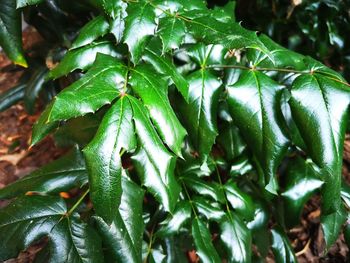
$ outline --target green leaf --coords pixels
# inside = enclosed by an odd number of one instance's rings
[[[24,98],[25,91],[26,87],[26,84],[18,84],[12,88],[5,91],[0,94],[0,112],[2,112],[14,105],[18,102]]]
[[[226,215],[225,219],[220,223],[220,227],[221,231],[220,237],[227,251],[229,256],[228,261],[230,262],[234,262],[251,263],[251,253],[252,239],[250,230],[246,226],[244,222],[238,217],[232,214]]]
[[[117,52],[115,46],[112,42],[108,41],[101,41],[97,42],[94,42],[86,46],[68,51],[60,63],[53,69],[48,73],[48,78],[52,79],[56,79],[60,77],[64,76],[73,71],[77,69],[80,69],[84,71],[91,67],[95,61],[95,58],[97,58],[97,54],[100,53],[107,55],[116,56]]]
[[[254,218],[255,210],[255,206],[251,196],[239,189],[237,185],[234,181],[230,180],[224,186],[225,191],[226,195],[228,201],[235,210],[239,214],[248,221],[253,219]]]
[[[35,102],[40,92],[44,87],[45,81],[46,83],[45,78],[48,71],[46,67],[44,68],[39,68],[36,70],[28,81],[25,89],[24,100],[24,104],[26,109],[29,114],[33,114],[35,109]]]
[[[79,149],[75,148],[62,157],[46,165],[24,177],[18,180],[4,188],[0,189],[0,199],[8,199],[25,194],[27,192],[38,192],[43,194],[54,193],[58,193],[63,191],[67,191],[75,187],[81,187],[87,183],[87,173],[84,159]]]
[[[157,34],[158,34],[162,41],[163,47],[162,49],[164,53],[172,49],[178,49],[179,47],[182,43],[184,39],[186,32],[186,26],[184,21],[179,19],[175,17],[171,17],[165,16],[159,20],[158,30]]]
[[[266,189],[272,193],[276,194],[278,187],[275,176],[277,168],[281,161],[287,148],[288,142],[280,127],[280,123],[282,119],[280,107],[280,99],[282,88],[265,74],[255,71],[248,71],[243,73],[238,81],[233,85],[228,87],[228,102],[231,114],[235,124],[239,129],[248,146],[255,156],[259,165],[264,172]]]
[[[126,7],[126,3],[123,3],[122,0],[97,0],[100,4],[106,14],[110,16],[112,19],[116,19],[118,17],[120,9],[120,7],[125,5]]]
[[[124,42],[128,45],[131,56],[131,61],[135,64],[137,64],[142,56],[143,52],[145,48],[149,37],[155,34],[156,27],[154,7],[153,7],[146,1],[144,2],[139,2],[130,4],[127,8],[127,13],[128,15],[125,20]]]
[[[181,148],[186,132],[179,121],[172,108],[171,107],[167,94],[167,83],[160,76],[156,77],[155,73],[152,68],[145,65],[141,65],[132,70],[131,73],[129,82],[133,89],[141,98],[146,107],[149,109],[150,115],[156,126],[158,131],[165,142],[174,153],[181,156]]]
[[[287,168],[287,172],[284,179],[285,181],[286,188],[281,194],[283,198],[284,202],[285,213],[286,222],[291,226],[298,224],[303,209],[305,204],[308,200],[314,193],[318,189],[322,186],[323,182],[317,177],[317,171],[310,161],[305,161],[300,156],[291,160]]]
[[[184,262],[188,261],[188,259],[183,249],[180,249],[187,244],[183,244],[188,240],[183,240],[182,236],[176,236],[178,237],[174,237],[166,238],[164,242],[166,247],[166,263],[180,262]]]
[[[215,141],[217,134],[217,108],[219,96],[221,89],[220,89],[222,82],[207,70],[200,70],[191,74],[187,79],[189,83],[189,103],[178,103],[177,108],[182,117],[184,126],[188,132],[189,138],[195,149],[198,151],[201,158],[203,161],[207,157]]]
[[[98,54],[96,61],[91,69],[81,78],[66,88],[56,96],[50,109],[46,121],[48,123],[60,120],[64,120],[94,112],[103,106],[110,103],[120,94],[120,90],[124,89],[124,83],[127,71],[126,67],[113,57],[102,54]]]
[[[96,17],[90,21],[86,24],[84,26],[80,31],[79,35],[78,36],[72,44],[71,49],[75,49],[92,43],[92,42],[108,33],[109,33],[109,28],[110,26],[108,22],[105,17],[100,15]]]
[[[3,49],[7,55],[14,63],[27,68],[27,63],[25,59],[22,46],[21,21],[21,12],[18,10],[16,10],[16,1],[12,0],[2,0],[0,4],[0,45]]]
[[[108,248],[107,252],[112,256],[114,262],[141,262],[142,238],[144,227],[142,216],[143,192],[140,187],[125,177],[122,177],[122,184],[123,192],[121,200],[121,204],[118,212],[117,205],[115,206],[116,212],[116,216],[110,226],[101,218],[96,216],[94,218],[96,222],[98,230],[103,240],[104,245]]]
[[[161,225],[160,229],[156,232],[156,236],[160,237],[162,238],[166,236],[170,236],[178,233],[183,225],[191,218],[191,212],[192,212],[190,203],[186,201],[182,201],[177,204],[177,205],[172,215],[169,215],[166,220],[161,223]]]
[[[219,222],[224,218],[225,214],[223,210],[217,203],[213,202],[212,202],[201,196],[195,196],[197,197],[193,198],[193,203],[197,209],[199,213],[203,215],[209,220]]]
[[[341,203],[340,193],[341,187],[341,178],[343,147],[345,137],[346,125],[348,117],[349,93],[345,86],[329,78],[319,74],[301,75],[293,82],[290,103],[293,118],[297,126],[306,145],[308,153],[312,159],[321,169],[321,178],[325,183],[322,188],[323,208],[323,214],[330,214],[338,211]]]
[[[274,254],[276,262],[279,263],[296,263],[298,262],[294,254],[293,248],[292,247],[288,238],[284,233],[284,232],[281,228],[277,227],[271,230],[272,236],[272,250]]]
[[[211,241],[211,235],[209,231],[207,226],[204,224],[202,220],[197,217],[193,220],[192,225],[192,233],[197,251],[196,252],[200,258],[203,263],[219,263],[222,261],[221,260]]]
[[[204,196],[208,196],[212,198],[216,201],[222,203],[224,203],[225,197],[223,192],[219,184],[215,184],[214,182],[207,182],[203,180],[200,178],[192,176],[185,176],[181,178],[183,180],[187,187],[198,193],[200,195]]]
[[[213,17],[209,15],[205,12],[203,16],[196,15],[196,18],[192,19],[192,22],[188,23],[188,28],[190,33],[194,35],[195,38],[199,39],[205,43],[210,44],[220,44],[224,46],[229,49],[250,48],[257,49],[267,54],[269,54],[268,50],[265,46],[259,39],[256,32],[250,31],[241,27],[237,22],[228,23],[222,22],[217,20]],[[184,16],[192,15],[184,13]],[[191,13],[193,14],[193,10]]]
[[[44,1],[42,0],[16,0],[16,7],[17,9],[27,6],[32,5],[36,5]]]
[[[168,57],[164,56],[162,56],[155,51],[150,48],[146,48],[145,52],[143,56],[143,59],[148,62],[154,66],[156,70],[165,75],[170,76],[175,85],[186,101],[188,101],[188,93],[189,85],[185,78],[177,71],[177,69],[173,63]]]
[[[50,255],[49,262],[70,262],[74,263],[89,262],[103,262],[103,256],[101,244],[101,240],[93,228],[79,220],[79,216],[77,214],[67,217],[67,206],[62,199],[56,197],[44,196],[26,196],[17,199],[12,203],[0,211],[0,237],[2,241],[0,247],[0,260],[6,260],[17,256],[19,252],[29,247],[32,243],[45,236],[49,237]]]
[[[343,225],[346,221],[347,215],[346,211],[342,205],[338,210],[333,213],[327,214],[322,214],[321,218],[322,230],[323,228],[324,237],[326,244],[326,250],[327,250],[335,243],[338,238]]]
[[[127,5],[128,4],[122,1],[112,1],[112,3],[116,4],[112,15],[113,20],[110,23],[110,29],[111,33],[115,36],[117,43],[121,43],[125,28],[125,19],[127,15],[126,11]]]
[[[131,150],[136,148],[136,139],[133,132],[132,113],[132,109],[129,100],[124,97],[116,102],[108,111],[105,115],[97,132],[94,139],[83,149],[89,174],[90,195],[97,215],[103,218],[109,225],[115,217],[116,208],[120,203],[122,192],[121,184],[122,166],[120,155],[121,150]]]
[[[140,147],[137,152],[133,157],[137,169],[143,183],[163,206],[166,211],[173,211],[178,199],[180,191],[180,187],[174,176],[175,159],[168,151],[163,144],[152,124],[149,118],[147,109],[135,98],[128,96],[130,100],[133,110],[133,116],[135,124],[136,132],[138,136]]]

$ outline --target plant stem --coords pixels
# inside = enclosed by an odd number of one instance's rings
[[[185,191],[185,193],[188,199],[192,209],[196,218],[198,217],[198,216],[195,209],[193,205],[193,202],[190,196],[186,186],[182,178],[180,178],[181,181],[184,189]]]
[[[68,216],[72,214],[74,211],[81,203],[87,195],[88,194],[90,189],[87,189],[84,193],[78,200],[71,208],[67,213],[66,215]]]

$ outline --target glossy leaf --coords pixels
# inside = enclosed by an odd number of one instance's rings
[[[294,252],[289,240],[287,236],[286,236],[281,228],[278,227],[271,230],[272,236],[272,250],[274,254],[276,262],[279,263],[296,263],[298,262],[294,254]]]
[[[67,209],[66,205],[62,199],[56,197],[44,196],[26,196],[16,200],[8,206],[0,210],[0,237],[2,241],[0,247],[0,260],[5,260],[11,258],[16,257],[18,253],[43,236],[49,236],[50,254],[50,262],[70,262],[74,263],[87,262],[103,262],[103,256],[101,244],[101,240],[93,228],[79,220],[76,214],[69,217],[66,215]]]
[[[38,96],[40,91],[44,88],[45,80],[46,75],[48,70],[45,68],[38,68],[40,69],[36,70],[28,81],[25,89],[24,100],[24,104],[26,109],[29,114],[33,114],[35,109],[35,102]]]
[[[207,70],[200,70],[191,74],[187,79],[189,83],[189,103],[183,103],[178,106],[178,110],[181,114],[185,128],[189,133],[189,137],[194,147],[199,153],[201,159],[205,159],[208,155],[215,141],[217,134],[217,111],[218,99],[221,85],[221,81]]]
[[[220,225],[221,232],[220,237],[226,249],[229,256],[228,261],[231,262],[238,262],[247,263],[251,262],[251,245],[252,239],[250,231],[242,220],[236,216],[232,214],[228,214],[225,218]]]
[[[4,50],[8,57],[16,64],[22,66],[27,67],[27,63],[25,59],[22,46],[21,21],[21,14],[19,10],[16,10],[16,0],[2,0],[0,4],[0,45]]]
[[[102,238],[104,244],[107,248],[109,253],[114,261],[119,262],[140,262],[141,260],[142,237],[144,226],[142,219],[142,214],[143,192],[140,187],[125,177],[122,177],[122,186],[124,190],[121,199],[121,204],[118,212],[117,205],[115,206],[116,212],[116,216],[110,226],[102,218],[95,216],[94,218],[97,225],[97,228]]]
[[[226,197],[228,201],[235,210],[239,214],[244,218],[247,220],[249,220],[253,219],[255,210],[255,206],[253,201],[250,195],[242,191],[237,185],[234,181],[230,180],[224,186]]]
[[[196,248],[196,252],[200,258],[202,262],[207,263],[219,263],[222,261],[221,260],[211,241],[211,235],[207,227],[200,218],[195,218],[192,223],[192,233],[194,240]]]
[[[112,42],[106,41],[100,41],[98,42],[94,42],[86,46],[68,51],[60,63],[53,69],[48,73],[48,78],[55,79],[64,76],[73,71],[77,69],[86,70],[90,68],[93,64],[97,55],[97,53],[101,53],[107,55],[116,56],[117,54],[115,47]]]
[[[97,16],[86,24],[84,26],[80,31],[80,32],[78,36],[72,44],[71,49],[75,49],[89,44],[108,33],[109,31],[110,26],[108,22],[104,16]]]
[[[112,9],[113,11],[111,15],[113,19],[110,23],[110,29],[111,33],[115,36],[117,43],[121,43],[125,28],[125,18],[127,15],[126,11],[127,5],[128,4],[120,0],[116,1],[109,1],[116,6]]]
[[[238,82],[228,88],[228,102],[233,120],[239,129],[248,146],[255,156],[265,175],[265,179],[266,189],[275,194],[278,188],[275,176],[277,168],[283,157],[287,147],[288,141],[280,127],[281,115],[279,104],[282,87],[264,74],[256,71],[249,71],[242,74]]]
[[[156,235],[160,237],[163,237],[173,235],[178,233],[183,225],[191,218],[191,212],[192,212],[190,203],[189,203],[185,201],[180,201],[177,205],[172,215],[168,215],[170,216],[163,222],[162,223],[161,228],[157,231]]]
[[[128,45],[131,55],[131,59],[134,64],[137,64],[142,56],[143,52],[145,48],[149,37],[155,34],[156,26],[155,19],[155,15],[154,8],[146,1],[144,2],[140,2],[134,3],[129,5],[126,11],[128,15],[125,20],[124,42]]]
[[[115,217],[116,208],[120,203],[122,192],[121,182],[122,166],[120,155],[121,150],[131,150],[136,148],[136,139],[133,132],[132,113],[132,109],[129,100],[123,97],[114,104],[105,115],[97,132],[94,138],[84,149],[84,153],[89,174],[90,195],[97,215],[103,218],[107,223],[111,223]]]
[[[193,198],[193,203],[197,209],[199,213],[206,217],[209,220],[219,222],[224,218],[225,214],[223,210],[218,204],[206,199],[203,197],[197,197]]]
[[[67,191],[75,187],[80,187],[86,184],[88,178],[84,159],[79,149],[75,148],[61,158],[46,165],[22,178],[9,185],[4,188],[0,189],[0,199],[9,199],[18,196],[23,195],[28,192],[36,192],[44,194],[53,193],[58,193],[63,191]]]
[[[301,215],[302,210],[304,206],[308,199],[312,196],[314,192],[322,186],[323,182],[317,176],[317,170],[313,166],[311,162],[306,161],[299,157],[292,160],[291,161],[287,169],[287,172],[285,180],[286,188],[282,194],[281,192],[284,202],[284,208],[286,212],[286,216],[285,216],[287,223],[291,226],[298,223]]]
[[[165,16],[159,20],[158,32],[157,32],[160,37],[162,41],[163,47],[163,53],[167,52],[168,50],[175,49],[179,48],[179,47],[182,43],[186,33],[186,26],[184,21],[179,19],[175,17],[171,17]]]
[[[88,113],[94,112],[106,104],[110,104],[120,93],[124,86],[125,77],[127,72],[127,68],[113,57],[107,55],[99,54],[97,57],[93,67],[81,78],[66,88],[56,96],[50,109],[46,121],[47,123],[56,121],[69,119],[75,117],[82,116]]]
[[[156,70],[165,75],[166,75],[170,76],[175,85],[187,102],[188,98],[188,93],[189,85],[185,78],[177,71],[177,69],[173,63],[168,57],[164,56],[162,56],[155,51],[149,48],[146,48],[143,58],[145,60],[154,66]]]
[[[12,88],[5,91],[0,94],[0,112],[7,110],[9,108],[24,98],[26,84],[18,84]]]
[[[133,116],[137,135],[141,146],[133,157],[142,182],[152,193],[159,202],[163,205],[165,210],[169,211],[173,211],[177,202],[178,196],[179,198],[180,187],[174,176],[174,171],[175,159],[166,149],[151,123],[146,108],[136,99],[129,96],[130,101],[133,109]]]
[[[144,65],[143,66],[139,66],[132,70],[129,82],[133,89],[141,98],[146,107],[149,109],[150,115],[158,131],[162,138],[172,151],[178,155],[181,155],[181,148],[186,132],[177,118],[170,104],[167,94],[167,83],[149,67]]]
[[[341,179],[342,159],[344,139],[348,115],[349,95],[345,88],[342,84],[322,75],[316,74],[299,76],[293,83],[290,102],[293,118],[307,147],[308,153],[316,164],[321,168],[321,177],[325,183],[322,188],[322,195],[323,201],[322,206],[323,216],[321,219],[328,247],[330,245],[329,241],[333,240],[338,235],[343,219],[342,213],[340,192],[341,188]],[[332,228],[332,232],[327,230]]]

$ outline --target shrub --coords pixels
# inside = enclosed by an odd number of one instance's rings
[[[233,1],[222,7],[207,8],[204,1],[91,0],[89,4],[83,2],[23,0],[12,1],[2,0],[0,15],[0,42],[8,56],[18,65],[26,65],[20,42],[20,11],[29,15],[47,40],[49,49],[42,57],[46,58],[63,51],[55,45],[55,41],[66,46],[67,50],[57,66],[47,73],[43,66],[38,89],[24,82],[27,89],[36,91],[31,97],[31,104],[47,82],[59,89],[64,78],[71,83],[52,99],[33,128],[32,146],[52,132],[60,143],[72,145],[72,150],[65,156],[0,190],[0,199],[15,199],[0,211],[0,260],[7,260],[36,241],[49,236],[48,244],[38,255],[38,261],[67,262],[186,262],[185,252],[194,249],[202,262],[246,262],[265,257],[271,247],[277,262],[296,262],[295,254],[286,234],[287,229],[298,224],[304,204],[317,192],[322,195],[322,211],[321,220],[327,249],[335,242],[347,218],[348,191],[346,186],[342,187],[342,158],[349,103],[349,85],[342,76],[310,57],[285,49],[265,35],[244,29],[235,19]],[[64,200],[58,194],[77,188],[79,196]],[[50,29],[55,29],[54,41],[49,41]],[[73,31],[87,20],[77,35]],[[258,249],[252,252],[253,244]]]

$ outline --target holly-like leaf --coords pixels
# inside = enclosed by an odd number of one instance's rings
[[[102,238],[104,244],[107,248],[109,253],[115,262],[141,262],[142,240],[142,235],[144,230],[144,226],[142,218],[142,206],[144,193],[140,187],[125,177],[124,175],[122,178],[122,184],[123,192],[121,200],[121,204],[118,211],[117,205],[115,206],[116,212],[116,216],[110,226],[101,218],[96,216],[94,218],[96,222],[98,230]]]
[[[132,109],[129,100],[124,97],[116,102],[108,111],[105,115],[97,132],[94,138],[84,149],[84,153],[89,174],[90,195],[97,215],[103,218],[109,225],[115,217],[116,208],[120,203],[122,192],[121,182],[122,170],[122,165],[120,155],[121,150],[131,150],[136,148],[136,139],[133,131],[132,114]]]
[[[206,217],[209,220],[219,222],[224,218],[225,214],[223,210],[218,203],[212,202],[201,196],[195,196],[197,197],[193,198],[193,203],[197,209],[199,213]]]
[[[53,69],[48,73],[48,78],[55,79],[64,76],[73,71],[77,69],[80,69],[84,71],[90,68],[93,64],[95,62],[95,58],[97,58],[97,53],[101,53],[107,55],[115,56],[118,54],[116,50],[115,46],[112,42],[108,41],[97,41],[99,42],[94,42],[86,46],[68,51],[60,63]]]
[[[175,85],[186,101],[188,100],[188,93],[189,85],[185,78],[177,71],[177,69],[173,63],[168,57],[164,56],[163,56],[150,48],[146,48],[143,58],[144,60],[148,62],[154,66],[156,70],[165,75],[170,76]]]
[[[24,56],[22,45],[21,22],[21,12],[18,10],[16,10],[16,0],[2,0],[0,3],[0,45],[3,49],[7,55],[14,63],[22,66],[27,67],[27,63]]]
[[[47,68],[38,68],[33,74],[29,80],[28,81],[25,89],[24,100],[24,104],[26,109],[29,114],[33,114],[35,109],[35,102],[41,90],[44,88],[45,84],[45,78],[48,71]]]
[[[191,206],[189,202],[185,201],[180,201],[177,205],[172,215],[169,215],[169,216],[165,221],[161,223],[161,228],[157,231],[156,236],[161,237],[170,236],[178,233],[183,225],[191,218]]]
[[[175,159],[168,151],[163,144],[149,118],[147,109],[135,98],[128,96],[130,100],[133,110],[136,133],[138,136],[139,142],[141,146],[133,157],[137,169],[143,183],[163,206],[165,210],[170,211],[174,210],[180,191],[180,187],[174,176]]]
[[[163,53],[164,53],[172,49],[177,49],[182,43],[186,33],[186,26],[184,21],[174,17],[165,16],[159,20],[158,30],[157,34],[158,34],[162,41],[163,47],[162,46]]]
[[[293,118],[297,126],[306,145],[308,153],[312,159],[321,169],[321,177],[324,182],[322,189],[322,212],[323,216],[321,220],[323,227],[326,241],[332,241],[338,234],[343,220],[341,198],[340,194],[341,186],[342,158],[346,127],[348,116],[349,96],[348,91],[344,85],[326,76],[319,74],[300,75],[294,82],[293,81],[290,103]],[[331,244],[327,242],[327,247]],[[329,232],[327,229],[333,229]]]
[[[277,227],[271,230],[272,236],[272,250],[274,254],[276,262],[279,263],[296,263],[298,262],[296,258],[292,247],[288,238],[280,227]]]
[[[125,19],[127,15],[126,11],[127,5],[128,4],[120,0],[117,1],[111,1],[115,6],[112,16],[113,20],[110,23],[110,29],[111,33],[115,36],[117,43],[121,43],[125,28]]]
[[[25,92],[26,87],[27,85],[23,83],[17,85],[12,88],[5,91],[0,94],[0,112],[2,112],[9,108],[24,98]]]
[[[248,146],[255,156],[265,175],[265,179],[266,189],[275,194],[278,188],[275,176],[277,168],[283,157],[288,144],[288,140],[285,136],[280,127],[281,120],[280,99],[282,87],[264,74],[256,71],[243,72],[238,82],[233,85],[228,87],[228,102],[233,120],[235,124],[239,129]]]
[[[7,187],[0,189],[0,199],[8,199],[25,194],[27,192],[36,192],[44,194],[53,193],[57,193],[70,190],[74,187],[80,187],[87,183],[87,172],[85,168],[85,162],[80,150],[75,148],[67,154],[59,159],[48,164],[7,186]]]
[[[104,16],[97,16],[86,24],[84,26],[80,31],[79,35],[78,36],[72,44],[71,49],[75,49],[89,44],[96,40],[98,38],[103,36],[109,32],[110,25],[109,24],[107,20]]]
[[[141,98],[145,106],[149,109],[150,115],[155,124],[159,133],[164,141],[175,154],[181,155],[181,148],[186,132],[179,121],[172,108],[171,107],[167,94],[167,85],[166,81],[156,74],[152,68],[145,65],[141,65],[132,70],[129,82],[133,89]]]
[[[255,211],[255,206],[251,196],[241,190],[234,181],[230,180],[224,186],[225,191],[226,195],[228,201],[231,205],[237,212],[239,214],[244,218],[247,220],[249,220],[253,219]]]
[[[17,256],[19,252],[25,249],[34,242],[45,236],[49,237],[50,255],[49,262],[70,262],[74,263],[89,262],[103,262],[103,256],[101,242],[99,237],[93,228],[79,220],[79,216],[77,214],[70,216],[67,215],[67,207],[63,200],[57,197],[43,196],[26,196],[17,199],[12,203],[0,211],[0,236],[1,240],[0,251],[0,260],[6,260]]]
[[[222,82],[215,76],[207,70],[202,69],[191,74],[187,79],[189,83],[189,103],[180,103],[177,108],[181,114],[185,128],[188,131],[189,137],[195,149],[198,151],[203,161],[208,156],[217,135],[217,108],[219,96],[221,89],[220,89]]]
[[[247,263],[251,262],[251,247],[252,239],[250,230],[246,226],[244,222],[238,217],[232,214],[227,214],[225,218],[220,225],[221,232],[220,237],[224,244],[229,256],[228,261],[231,262],[238,262]]]
[[[286,214],[285,218],[287,223],[291,226],[297,224],[299,221],[302,210],[305,204],[315,191],[321,187],[323,183],[317,176],[317,170],[313,167],[312,163],[304,160],[300,156],[290,161],[285,178],[285,183],[286,187],[283,193],[281,193],[284,200],[284,207]]]
[[[196,252],[200,258],[203,263],[219,263],[222,261],[221,260],[211,241],[211,235],[208,228],[201,219],[197,217],[192,222],[192,234],[196,248]]]
[[[127,8],[127,13],[128,15],[125,20],[124,42],[128,45],[131,55],[131,59],[134,64],[137,64],[142,56],[147,43],[149,37],[155,34],[156,27],[155,18],[155,12],[153,7],[147,1],[143,1],[130,4]]]
[[[110,103],[120,94],[120,90],[124,87],[124,83],[127,71],[126,67],[113,57],[99,53],[93,67],[81,78],[65,89],[55,97],[53,104],[48,114],[46,121],[48,123],[60,120],[64,120],[94,112],[106,104]]]

